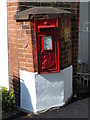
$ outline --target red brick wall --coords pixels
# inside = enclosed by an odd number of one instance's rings
[[[10,85],[10,89],[13,90],[14,90],[16,100],[16,104],[19,106],[20,102],[20,84],[19,73],[19,69],[24,70],[31,72],[35,72],[37,71],[36,52],[35,44],[34,31],[34,26],[33,21],[18,21],[14,20],[14,15],[15,15],[17,11],[21,11],[21,9],[25,9],[28,7],[30,7],[31,3],[28,3],[28,4],[24,2],[22,6],[24,7],[20,7],[21,3],[15,2],[8,2],[8,36],[9,54],[9,69]],[[63,19],[59,19],[63,21],[59,23],[59,30],[60,38],[59,36],[60,44],[60,69],[63,69],[67,67],[72,64],[73,64],[73,78],[75,81],[76,77],[77,62],[78,52],[78,32],[79,14],[79,9],[78,3],[72,3],[71,6],[72,15],[71,20],[71,26],[70,23],[70,19],[64,17]],[[64,27],[68,27],[68,26],[70,27],[71,37],[70,41],[65,41],[64,36]],[[59,7],[59,3],[55,6]],[[38,3],[39,7],[41,4]],[[34,5],[37,5],[35,2]],[[52,6],[55,4],[51,4]],[[49,4],[50,3],[46,4],[49,5]],[[75,7],[75,12],[74,10]],[[73,12],[72,10],[73,8]],[[62,34],[61,32],[62,30]]]
[[[19,65],[19,69],[24,70],[31,72],[32,72],[36,71],[34,69],[34,63],[33,56],[34,58],[33,53],[33,44],[32,35],[32,31],[31,27],[33,26],[33,23],[29,21],[23,21],[21,22],[17,22],[17,37],[18,49],[18,53]]]
[[[17,37],[16,38],[17,34],[16,27],[17,29],[16,21],[14,20],[14,16],[16,13],[18,9],[18,2],[9,2],[8,0],[8,38],[9,54],[9,76],[10,90],[13,90],[14,91],[15,99],[18,106],[19,104],[19,100],[20,88],[19,75],[19,71],[18,66],[19,68],[19,63],[17,53],[18,55],[18,51],[17,46],[18,48]]]
[[[20,79],[19,70],[22,69],[20,70],[25,70],[31,72],[32,72],[36,71],[36,66],[34,65],[34,61],[36,58],[35,59],[34,49],[32,48],[36,47],[32,44],[36,43],[32,40],[34,40],[34,35],[33,31],[34,29],[33,20],[32,22],[28,21],[21,21],[17,22],[14,18],[14,16],[18,10],[19,3],[17,2],[8,2],[8,38],[9,54],[9,78],[10,86],[10,90],[13,90],[14,92],[16,102],[16,106],[17,104],[19,107],[20,101]]]
[[[73,78],[74,82],[76,79],[77,69],[78,55],[78,46],[79,32],[79,3],[72,3],[71,5],[72,11],[71,24],[71,28],[72,34],[71,32],[72,36],[72,58],[73,72]]]
[[[60,49],[60,69],[63,69],[71,65],[72,63],[72,46],[71,31],[71,18],[69,14],[66,18],[64,15],[61,19],[60,17],[59,24],[59,35]],[[70,31],[70,39],[65,39],[65,29],[69,29]]]

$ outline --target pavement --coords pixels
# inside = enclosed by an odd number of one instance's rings
[[[74,97],[68,104],[64,106],[59,108],[60,109],[53,109],[55,110],[51,109],[44,113],[37,115],[31,114],[33,113],[21,114],[13,118],[12,120],[26,120],[32,118],[87,118],[88,120],[88,107],[89,109],[88,105],[88,101],[90,101],[90,96],[86,95],[82,96],[83,95],[79,95],[75,97]]]

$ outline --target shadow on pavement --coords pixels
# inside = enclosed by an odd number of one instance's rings
[[[50,109],[44,113],[43,113],[36,115],[35,115],[31,113],[27,113],[22,111],[18,114],[14,116],[13,115],[10,119],[9,117],[8,120],[24,120],[22,119],[26,120],[32,118],[30,119],[35,118],[83,118],[81,117],[86,118],[88,118],[88,99],[90,96],[88,93],[76,93],[72,98],[65,106],[54,109]]]

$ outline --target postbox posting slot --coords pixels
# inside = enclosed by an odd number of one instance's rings
[[[55,25],[42,25],[37,27],[39,28],[37,29],[41,29],[50,28],[55,28]]]

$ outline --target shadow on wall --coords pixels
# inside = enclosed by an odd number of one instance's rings
[[[31,95],[29,90],[27,89],[27,85],[25,84],[23,79],[20,79],[20,83],[21,87],[20,85],[21,90],[20,99],[20,107],[28,111],[32,111],[30,112],[34,111],[34,109],[32,105]]]
[[[47,74],[43,74],[37,75],[40,77],[45,80],[49,81],[50,82],[63,82],[63,74],[61,70],[59,73],[53,73],[46,75]],[[58,80],[58,78],[59,78],[59,79]]]
[[[13,87],[15,98],[16,106],[18,106],[22,108],[30,111],[30,110],[33,111],[33,106],[32,105],[30,92],[28,90],[24,82],[25,81],[21,79],[20,81],[20,78],[13,75]]]
[[[13,89],[15,98],[15,102],[16,106],[20,106],[20,78],[16,76],[13,75]]]

